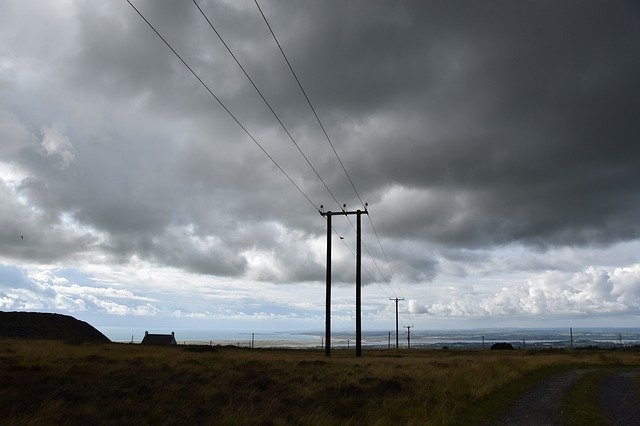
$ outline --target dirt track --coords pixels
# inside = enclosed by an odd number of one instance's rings
[[[571,388],[574,384],[580,386],[579,379],[591,369],[576,369],[556,375],[544,380],[535,386],[522,397],[520,401],[499,420],[497,424],[502,425],[559,425],[564,424],[566,420],[563,408],[563,397]],[[640,425],[640,400],[635,380],[640,370],[620,371],[608,373],[598,385],[598,398],[597,402],[608,424],[617,425]]]
[[[605,414],[605,418],[613,425],[640,425],[640,401],[635,380],[640,371],[636,370],[615,373],[604,378],[600,384],[598,390],[598,402]]]

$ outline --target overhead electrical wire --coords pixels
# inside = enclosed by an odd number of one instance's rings
[[[281,53],[289,68],[304,96],[325,136],[337,158],[343,170],[363,207],[365,207],[365,204],[356,188],[354,183],[346,169],[337,152],[334,145],[308,96],[283,49],[265,15],[256,0],[254,1],[268,28]]]
[[[230,110],[221,100],[199,76],[193,69],[171,45],[139,10],[132,4],[130,0],[126,0],[127,2],[173,53],[191,73],[226,112],[246,134],[259,148],[285,176],[289,181],[318,212],[318,207],[293,179],[278,163],[248,130]]]
[[[316,211],[321,211],[318,207],[311,199],[275,159],[260,143],[242,123],[236,116],[222,101],[166,39],[144,15],[130,0],[125,0],[140,17],[171,51],[234,121],[243,131],[258,147]],[[275,111],[263,95],[254,82],[210,21],[206,16],[195,0],[192,0],[232,56],[261,97],[281,126],[327,190],[337,204],[340,205],[333,193],[328,187],[308,158],[301,149],[286,127],[282,122]],[[385,294],[389,298],[388,293],[379,283],[367,268],[363,266],[363,269]],[[368,248],[363,244],[376,267],[380,273],[384,281],[388,284],[384,275],[375,261]],[[355,256],[350,247],[341,239],[346,248]],[[338,234],[334,227],[333,232]],[[395,294],[390,286],[390,290]],[[354,185],[354,190],[357,192]],[[361,200],[358,193],[358,198]]]
[[[254,1],[268,29],[289,69],[315,117],[325,137],[336,157],[353,189],[362,206],[366,211],[366,206],[345,166],[338,153],[333,142],[327,132],[325,127],[302,84],[290,61],[285,53],[283,48],[271,26],[266,16],[262,10],[257,0]],[[367,215],[371,225],[387,264],[392,277],[402,297],[405,298],[396,278],[390,263],[370,214]],[[363,244],[385,281],[387,281],[367,247]]]
[[[202,9],[196,0],[192,0],[199,12],[206,21],[243,73],[252,85],[260,97],[296,148],[305,160],[335,202],[338,207],[342,209],[342,206],[326,183],[297,142],[276,112],[272,105],[266,98],[246,69],[239,60],[212,21]],[[380,268],[375,261],[370,251],[364,243],[363,245],[381,276],[383,281],[389,285],[388,282]],[[304,94],[312,108],[313,108],[306,94],[303,89]],[[349,222],[354,230],[356,229],[350,219]],[[395,291],[389,286],[391,291],[395,296]],[[372,279],[377,282],[369,272],[368,272]],[[346,168],[342,165],[343,169],[346,174]],[[353,188],[357,191],[351,181]],[[298,80],[299,87],[302,87]],[[316,118],[319,119],[316,113]],[[328,137],[325,130],[325,135]]]
[[[340,204],[335,196],[317,170],[310,161],[306,154],[302,150],[295,139],[280,118],[270,103],[265,97],[254,81],[223,38],[210,19],[202,9],[196,0],[192,0],[194,4],[202,16],[207,22],[209,26],[214,32],[223,45],[247,78],[284,131],[294,145],[312,170],[336,203]]]

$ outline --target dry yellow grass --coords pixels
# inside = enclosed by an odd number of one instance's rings
[[[612,365],[640,365],[640,354],[636,352],[589,352],[555,353],[513,351],[497,353],[493,351],[369,351],[359,360],[345,351],[334,351],[334,356],[327,360],[320,351],[260,350],[220,348],[213,352],[189,352],[180,347],[167,348],[120,344],[92,345],[66,345],[61,342],[0,340],[0,418],[9,423],[48,423],[52,422],[133,423],[305,424],[449,424],[479,402],[508,385],[550,367]]]

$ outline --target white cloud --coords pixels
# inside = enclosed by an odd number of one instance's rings
[[[100,299],[94,296],[89,295],[86,298],[92,302],[97,307],[99,311],[114,315],[123,316],[127,315],[136,316],[154,316],[161,311],[153,305],[148,303],[143,305],[129,306],[112,301]]]
[[[51,126],[45,126],[43,129],[43,137],[42,144],[48,157],[51,156],[58,158],[58,165],[62,168],[68,167],[75,159],[75,151],[68,137],[65,132],[65,126],[58,123]]]
[[[640,263],[629,267],[607,270],[602,268],[590,267],[576,273],[550,271],[539,274],[528,280],[527,284],[512,286],[505,286],[496,292],[489,293],[466,294],[453,288],[440,300],[428,305],[420,303],[416,300],[409,300],[408,306],[410,313],[437,316],[483,317],[490,316],[502,317],[506,316],[573,315],[614,314],[621,313],[640,315]]]

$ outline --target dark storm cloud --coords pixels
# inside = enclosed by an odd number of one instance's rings
[[[558,4],[539,2],[504,2],[403,4],[403,13],[351,15],[343,19],[319,19],[318,30],[310,38],[326,43],[305,72],[312,75],[324,62],[341,82],[360,64],[357,77],[344,86],[327,85],[326,90],[314,89],[321,104],[363,127],[372,126],[372,132],[347,136],[351,144],[344,151],[355,171],[356,180],[375,193],[393,185],[435,193],[422,206],[414,196],[402,199],[397,211],[414,210],[410,220],[396,220],[407,213],[381,217],[383,230],[401,237],[425,238],[448,244],[493,244],[516,240],[541,244],[584,244],[637,238],[639,229],[633,217],[638,212],[640,171],[634,162],[639,155],[638,97],[640,84],[636,76],[640,70],[640,29],[638,8],[631,3],[573,2]],[[338,41],[317,34],[332,34]],[[313,82],[322,80],[317,70]]]
[[[639,159],[640,23],[638,7],[632,2],[536,2],[532,1],[438,2],[307,1],[292,3],[263,1],[263,7],[370,210],[397,274],[408,281],[431,280],[439,270],[431,244],[444,245],[450,251],[520,242],[537,246],[603,244],[639,237],[640,176]],[[8,182],[1,190],[6,203],[0,220],[11,229],[33,227],[42,237],[38,250],[16,251],[8,233],[3,238],[3,254],[47,261],[96,249],[123,263],[132,256],[201,273],[289,282],[323,280],[323,258],[314,255],[308,241],[323,238],[324,221],[207,93],[125,2],[101,4],[78,2],[43,26],[43,39],[15,36],[23,30],[19,3],[0,6],[13,20],[0,29],[7,66],[0,64],[1,80],[0,135],[8,140],[0,154],[0,160],[21,167],[26,175],[12,191]],[[190,1],[138,1],[137,5],[314,201],[333,209],[337,208]],[[200,2],[340,201],[357,207],[357,199],[300,94],[252,2]],[[347,256],[333,267],[340,280],[351,281],[352,259]],[[65,236],[62,217],[81,227]],[[271,259],[268,265],[254,266],[251,253]],[[339,234],[352,235],[348,223],[336,223]],[[366,241],[383,264],[374,240],[367,234]],[[36,211],[28,215],[20,196]],[[54,145],[44,143],[50,133],[57,138]],[[44,10],[32,18],[45,23]]]

